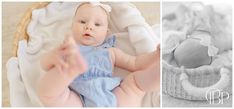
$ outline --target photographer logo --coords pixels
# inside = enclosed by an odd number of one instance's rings
[[[209,103],[210,104],[223,104],[223,102],[225,99],[229,99],[229,97],[230,97],[228,92],[222,91],[218,89],[211,89],[207,91],[206,94],[206,99]]]

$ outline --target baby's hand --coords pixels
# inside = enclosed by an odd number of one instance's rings
[[[62,72],[65,72],[72,75],[75,75],[83,73],[87,70],[87,66],[86,62],[80,53],[77,45],[74,39],[72,38],[74,37],[69,36],[68,38],[67,36],[63,44],[61,45],[60,50],[61,51],[64,64],[63,63],[61,67],[60,67]]]

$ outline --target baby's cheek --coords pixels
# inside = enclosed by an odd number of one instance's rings
[[[207,65],[211,63],[211,58],[212,57],[208,56],[208,47],[201,45],[199,40],[195,39],[187,39],[183,42],[175,49],[174,54],[175,60],[176,62],[179,66],[183,66],[187,68],[195,68],[203,65]]]

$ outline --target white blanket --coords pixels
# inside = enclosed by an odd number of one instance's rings
[[[27,44],[26,41],[20,41],[19,44],[18,55],[18,59],[14,57],[9,60],[7,65],[8,73],[8,78],[10,85],[11,106],[42,106],[37,96],[35,91],[37,82],[42,72],[39,66],[39,58],[42,54],[51,49],[55,47],[63,41],[65,33],[70,29],[75,10],[79,3],[62,3],[58,2],[56,3],[50,3],[47,7],[39,9],[34,10],[32,14],[32,19],[28,27],[27,31],[30,37],[30,40]],[[117,47],[130,54],[135,55],[150,52],[156,49],[156,43],[160,41],[153,32],[152,28],[147,24],[142,16],[135,6],[131,4],[126,2],[122,3],[118,2],[119,3],[108,3],[112,8],[110,24],[111,24],[110,28],[112,32],[117,36],[117,42],[116,47]],[[114,69],[121,74],[119,76],[123,76],[127,75],[126,71],[119,69]],[[18,74],[17,77],[13,75]]]

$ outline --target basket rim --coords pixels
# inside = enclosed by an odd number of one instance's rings
[[[169,69],[174,71],[176,71],[172,73],[176,73],[179,74],[183,72],[183,70],[189,75],[196,75],[203,74],[207,74],[211,73],[211,71],[215,72],[219,72],[221,68],[222,67],[218,67],[210,66],[210,65],[194,68],[185,68],[182,70],[181,68],[177,67],[174,66],[168,63],[164,60],[163,59],[161,60],[162,62],[163,69]],[[205,72],[206,71],[208,72]]]
[[[37,2],[33,4],[25,11],[25,12],[18,23],[16,28],[16,32],[14,34],[13,49],[12,53],[14,57],[17,57],[17,54],[19,41],[25,39],[28,43],[29,37],[27,33],[27,29],[28,25],[30,22],[32,16],[32,12],[34,9],[38,9],[46,6],[51,2]]]

